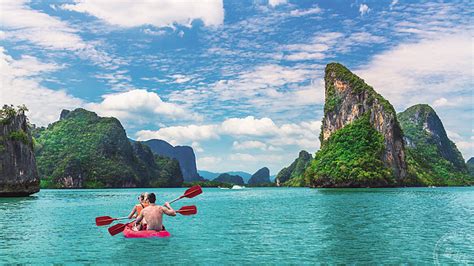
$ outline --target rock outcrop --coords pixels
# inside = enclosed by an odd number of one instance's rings
[[[407,173],[407,167],[405,159],[404,149],[403,134],[397,119],[396,113],[392,105],[372,88],[342,65],[337,63],[332,63],[327,65],[325,75],[325,93],[326,97],[325,106],[325,114],[323,120],[321,142],[325,141],[337,130],[367,114],[370,116],[370,123],[383,137],[385,146],[382,157],[384,163],[392,169],[393,173],[397,179],[403,179]]]
[[[279,186],[304,186],[304,179],[303,175],[306,169],[313,159],[311,154],[306,151],[302,150],[299,154],[298,158],[289,166],[282,169],[277,175],[275,179],[275,183]]]
[[[198,174],[196,164],[196,158],[192,147],[186,146],[171,146],[168,142],[161,140],[155,139],[144,141],[144,143],[157,155],[164,156],[176,159],[179,161],[181,171],[186,182],[203,181],[204,179]]]
[[[208,180],[212,180],[214,179],[222,173],[218,173],[202,170],[198,170],[198,174],[203,178]],[[240,171],[230,171],[228,172],[224,172],[231,175],[237,175],[242,177],[245,183],[247,183],[250,178],[253,175],[246,172]]]
[[[372,88],[342,65],[337,63],[331,63],[326,66],[325,77],[325,96],[324,117],[322,123],[322,129],[320,137],[321,143],[321,148],[315,159],[320,163],[313,166],[308,174],[312,186],[333,187],[362,187],[366,186],[377,187],[401,185],[407,175],[407,168],[402,131],[397,120],[396,113],[392,105]],[[345,128],[344,133],[335,134]]]
[[[474,176],[474,157],[471,157],[466,163],[468,170],[471,176]]]
[[[80,108],[70,112],[66,111],[61,112],[61,119],[45,128],[39,129],[35,132],[38,145],[36,155],[39,173],[42,180],[42,186],[50,188],[91,188],[114,187],[180,187],[183,181],[178,161],[168,158],[162,158],[154,155],[149,147],[140,142],[130,141],[127,137],[124,129],[121,124],[116,118],[108,117],[100,117],[94,113]]]
[[[225,173],[224,174],[220,174],[218,177],[213,180],[214,181],[225,183],[228,183],[238,185],[244,185],[244,181],[241,176],[236,175],[232,175]]]
[[[252,186],[263,184],[267,184],[271,182],[270,179],[270,172],[268,168],[267,167],[263,167],[254,173],[251,177],[248,182],[249,185],[254,185]]]
[[[29,126],[23,109],[16,110],[11,106],[4,106],[0,113],[0,197],[7,196],[26,196],[38,192],[40,181],[37,170],[35,157],[33,149],[33,141],[31,135]]]
[[[420,104],[407,108],[404,112],[397,114],[404,133],[407,150],[407,156],[411,170],[417,177],[420,183],[424,185],[435,185],[439,186],[446,185],[464,185],[469,183],[468,170],[465,161],[456,146],[448,137],[442,122],[434,110],[429,105],[423,104]]]

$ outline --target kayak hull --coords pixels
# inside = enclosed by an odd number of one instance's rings
[[[164,230],[161,231],[149,230],[136,231],[132,230],[132,226],[131,225],[127,225],[124,230],[123,234],[125,238],[166,238],[171,236],[171,235],[168,231]]]

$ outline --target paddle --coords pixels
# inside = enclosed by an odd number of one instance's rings
[[[102,216],[100,217],[96,217],[96,225],[98,226],[102,226],[111,224],[114,221],[119,220],[128,219],[128,217],[125,217],[113,218],[109,216]]]
[[[192,187],[188,189],[187,189],[183,195],[171,201],[170,204],[185,197],[190,198],[192,198],[202,193],[202,190],[200,186],[198,185]]]
[[[178,210],[176,212],[181,214],[182,215],[193,215],[197,213],[197,209],[196,206],[192,205],[193,206],[184,206],[182,207]],[[112,226],[108,228],[108,230],[111,236],[113,236],[123,231],[125,228],[129,223],[125,224],[119,223],[117,224]]]
[[[178,210],[176,212],[181,214],[182,215],[193,215],[197,213],[197,209],[196,206],[192,205],[193,206],[184,206],[182,207]]]

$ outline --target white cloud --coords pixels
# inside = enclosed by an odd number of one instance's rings
[[[317,148],[319,144],[318,138],[321,125],[321,121],[307,121],[296,124],[285,124],[278,126],[269,118],[256,119],[252,115],[244,118],[230,118],[225,120],[219,124],[179,126],[163,127],[156,131],[146,130],[142,130],[137,132],[136,136],[138,140],[146,140],[155,138],[165,140],[175,145],[182,144],[189,144],[195,142],[215,139],[219,139],[222,136],[228,136],[235,139],[232,145],[235,150],[252,149],[252,148],[265,150],[270,149],[278,150],[280,146],[291,145],[296,145],[304,149],[313,150]],[[248,137],[254,137],[265,139],[266,144],[261,140],[247,140]]]
[[[2,14],[0,17],[0,24],[9,31],[5,32],[7,37],[30,41],[31,42],[47,48],[54,49],[79,50],[87,48],[87,46],[77,33],[77,31],[64,22],[56,18],[32,9],[26,6],[26,1],[8,0],[0,1],[0,10],[2,10]]]
[[[294,110],[297,108],[319,104],[323,102],[324,90],[320,79],[312,81],[312,79],[318,71],[322,71],[323,66],[300,64],[290,67],[273,64],[257,66],[253,69],[244,71],[237,76],[230,79],[222,80],[208,86],[182,90],[172,92],[169,97],[170,101],[179,103],[184,105],[205,106],[212,103],[212,108],[221,107],[222,110],[232,106],[233,111],[240,110],[244,113],[248,112],[250,107],[267,114]]]
[[[185,83],[192,80],[193,79],[192,77],[180,74],[175,74],[171,76],[174,80],[174,82],[179,84],[184,83]]]
[[[199,152],[204,152],[204,150],[200,144],[199,142],[195,141],[191,143],[191,145],[194,151]]]
[[[369,5],[364,4],[360,4],[359,9],[359,13],[360,11],[361,16],[363,16],[371,11],[371,9],[367,6]]]
[[[392,2],[390,4],[390,9],[392,10],[395,5],[398,4],[399,0],[392,0]]]
[[[450,140],[454,142],[459,150],[463,155],[464,158],[467,159],[474,156],[474,134],[469,137],[464,137],[462,136],[458,133],[453,131],[447,130],[446,131],[446,132]],[[474,133],[474,130],[471,130],[471,133]]]
[[[338,32],[327,32],[323,33],[317,33],[308,43],[292,44],[281,47],[283,52],[288,53],[284,57],[285,60],[293,61],[312,60],[318,60],[333,57],[334,53],[339,52],[345,53],[350,51],[354,47],[377,43],[382,43],[386,41],[384,37],[371,34],[367,32],[354,32],[349,34],[345,34]]]
[[[295,16],[295,17],[311,15],[315,14],[319,14],[322,13],[322,9],[318,7],[315,7],[304,10],[298,10],[300,9],[293,10],[290,12],[290,16]]]
[[[57,18],[33,9],[27,6],[28,1],[18,0],[1,0],[0,5],[1,14],[0,21],[0,26],[6,30],[2,32],[2,39],[7,39],[11,41],[26,41],[49,50],[63,50],[72,51],[80,58],[90,60],[94,63],[102,67],[113,70],[124,64],[123,60],[116,59],[103,51],[98,50],[93,43],[84,41],[77,32],[79,31],[67,23]]]
[[[190,125],[186,126],[177,126],[165,127],[160,129],[156,131],[148,130],[141,130],[136,133],[137,140],[160,139],[169,142],[174,145],[181,145],[204,140],[219,139],[218,128],[213,125]]]
[[[456,146],[461,152],[464,156],[462,156],[466,159],[468,159],[474,156],[474,142],[471,136],[471,141],[457,141],[455,142]]]
[[[166,31],[164,30],[160,30],[156,31],[151,29],[146,28],[148,29],[144,29],[143,32],[146,34],[154,36],[162,36],[166,34]]]
[[[193,20],[202,20],[205,26],[218,26],[224,23],[224,15],[223,0],[217,0],[187,1],[179,0],[143,1],[123,0],[119,2],[95,0],[76,0],[74,4],[65,4],[61,6],[64,9],[83,13],[87,13],[100,19],[110,24],[122,27],[134,27],[146,25],[152,25],[158,27],[173,27],[174,24],[179,24],[190,27]]]
[[[18,105],[25,104],[29,109],[28,116],[31,122],[41,126],[44,126],[59,119],[59,115],[62,109],[71,109],[79,107],[83,104],[82,100],[74,97],[61,90],[52,90],[45,87],[40,84],[42,80],[41,75],[61,69],[61,66],[51,63],[46,63],[40,62],[37,58],[25,55],[16,60],[7,54],[4,48],[0,46],[0,102],[4,104],[11,104]]]
[[[231,118],[224,121],[221,126],[221,132],[231,135],[238,135],[261,136],[275,135],[278,129],[278,128],[271,119],[267,118],[256,119],[252,116],[249,116],[245,118]]]
[[[455,142],[461,141],[464,139],[457,133],[452,131],[446,130],[446,132],[449,138],[450,139]]]
[[[119,93],[102,95],[103,101],[99,103],[91,103],[86,106],[88,108],[103,116],[112,116],[124,120],[134,120],[134,122],[149,122],[151,116],[161,115],[167,118],[175,119],[180,118],[192,118],[193,116],[187,112],[181,107],[172,103],[164,102],[156,93],[145,90],[140,90],[136,89],[121,93]],[[140,121],[140,119],[145,119],[144,121]]]
[[[469,92],[473,88],[472,75],[472,64],[474,57],[472,50],[472,38],[469,32],[456,34],[440,34],[434,38],[428,38],[412,43],[403,43],[387,51],[375,56],[368,65],[362,67],[355,71],[359,76],[363,78],[379,92],[399,108],[404,108],[410,105],[421,102],[433,102],[437,107],[449,104],[448,100],[450,95],[461,92]]]
[[[319,134],[321,125],[321,121],[308,121],[296,123],[277,125],[269,118],[256,119],[252,117],[232,118],[225,120],[218,124],[208,125],[193,125],[164,127],[156,131],[145,130],[139,131],[136,135],[137,140],[146,140],[155,138],[164,140],[174,145],[191,145],[200,152],[202,142],[210,143],[220,138],[219,149],[239,151],[235,153],[216,152],[207,150],[197,157],[199,169],[204,169],[212,171],[223,172],[238,166],[240,170],[253,171],[265,166],[276,171],[280,170],[282,165],[286,165],[296,157],[298,151],[302,149],[313,152],[319,148]],[[247,131],[249,126],[260,128],[263,132]],[[230,147],[221,147],[230,141]],[[232,126],[228,128],[230,120]],[[237,126],[240,122],[242,127]]]
[[[200,169],[205,169],[213,171],[216,167],[217,166],[222,162],[222,158],[220,157],[210,156],[207,156],[203,157],[197,157],[197,168]]]
[[[269,0],[268,2],[270,6],[274,7],[279,5],[286,4],[287,2],[287,0]]]
[[[238,141],[234,141],[232,147],[236,150],[258,149],[263,150],[267,150],[268,148],[266,144],[260,141],[257,141],[254,140],[250,141],[244,141],[240,142]]]
[[[454,95],[450,95],[446,92],[445,94],[447,98],[443,97],[437,98],[439,99],[434,100],[432,105],[433,107],[444,108],[459,108],[465,106],[472,106],[472,103],[473,97],[465,96],[463,97]]]

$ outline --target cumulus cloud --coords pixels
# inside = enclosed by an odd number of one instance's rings
[[[232,144],[234,149],[239,150],[255,148],[264,150],[269,149],[277,150],[279,147],[287,145],[296,145],[302,148],[312,150],[317,148],[319,144],[318,138],[321,125],[321,121],[307,121],[299,123],[285,124],[278,126],[269,118],[256,119],[253,115],[243,118],[230,118],[223,121],[219,124],[178,126],[164,127],[156,131],[146,130],[142,130],[137,132],[136,136],[138,140],[146,140],[155,138],[165,140],[174,144],[188,144],[207,140],[218,139],[222,136],[229,136],[236,139]],[[256,140],[248,140],[249,137],[257,137],[262,139]]]
[[[419,102],[432,102],[438,106],[447,105],[449,96],[460,92],[469,92],[472,88],[472,64],[474,57],[472,50],[472,40],[471,35],[467,32],[454,34],[440,34],[433,38],[424,38],[417,42],[403,43],[389,50],[375,56],[368,65],[360,67],[355,72],[362,77],[379,92],[397,106],[403,108]]]
[[[278,129],[278,128],[270,118],[266,118],[256,119],[252,116],[249,116],[245,118],[231,118],[224,121],[221,126],[221,132],[231,135],[240,135],[261,136],[274,135]]]
[[[359,12],[361,16],[363,16],[371,11],[371,9],[367,6],[369,5],[364,4],[360,4],[359,8]]]
[[[234,141],[232,146],[234,150],[239,150],[254,149],[267,150],[267,144],[264,143],[260,141],[256,141],[255,140],[251,141],[244,141],[240,142],[238,141]]]
[[[218,128],[213,125],[188,125],[186,126],[177,126],[165,127],[160,129],[156,131],[148,130],[142,130],[137,132],[136,136],[138,140],[161,139],[171,143],[172,145],[185,144],[206,140],[215,139],[219,139]]]
[[[134,27],[146,25],[152,25],[156,27],[173,27],[174,23],[190,27],[193,20],[201,20],[207,26],[217,26],[222,24],[224,20],[224,15],[223,0],[217,0],[190,1],[174,0],[150,1],[140,1],[126,0],[118,2],[111,1],[91,0],[76,0],[74,4],[65,4],[61,6],[63,9],[73,11],[90,14],[110,24],[122,27]]]
[[[148,120],[149,115],[161,115],[171,119],[182,118],[191,118],[192,116],[181,107],[172,103],[164,102],[156,93],[145,90],[136,89],[121,93],[119,93],[102,95],[103,101],[99,103],[91,103],[87,105],[88,108],[104,116],[113,116],[123,120],[138,119],[142,117]]]
[[[1,103],[19,105],[24,104],[30,109],[28,116],[31,122],[41,126],[44,126],[53,121],[58,120],[61,109],[70,109],[78,107],[82,105],[83,101],[70,95],[64,91],[60,90],[51,90],[41,85],[42,78],[42,74],[54,72],[63,67],[53,63],[45,63],[40,61],[35,57],[23,55],[20,59],[14,59],[8,55],[4,48],[0,46],[0,89]]]

